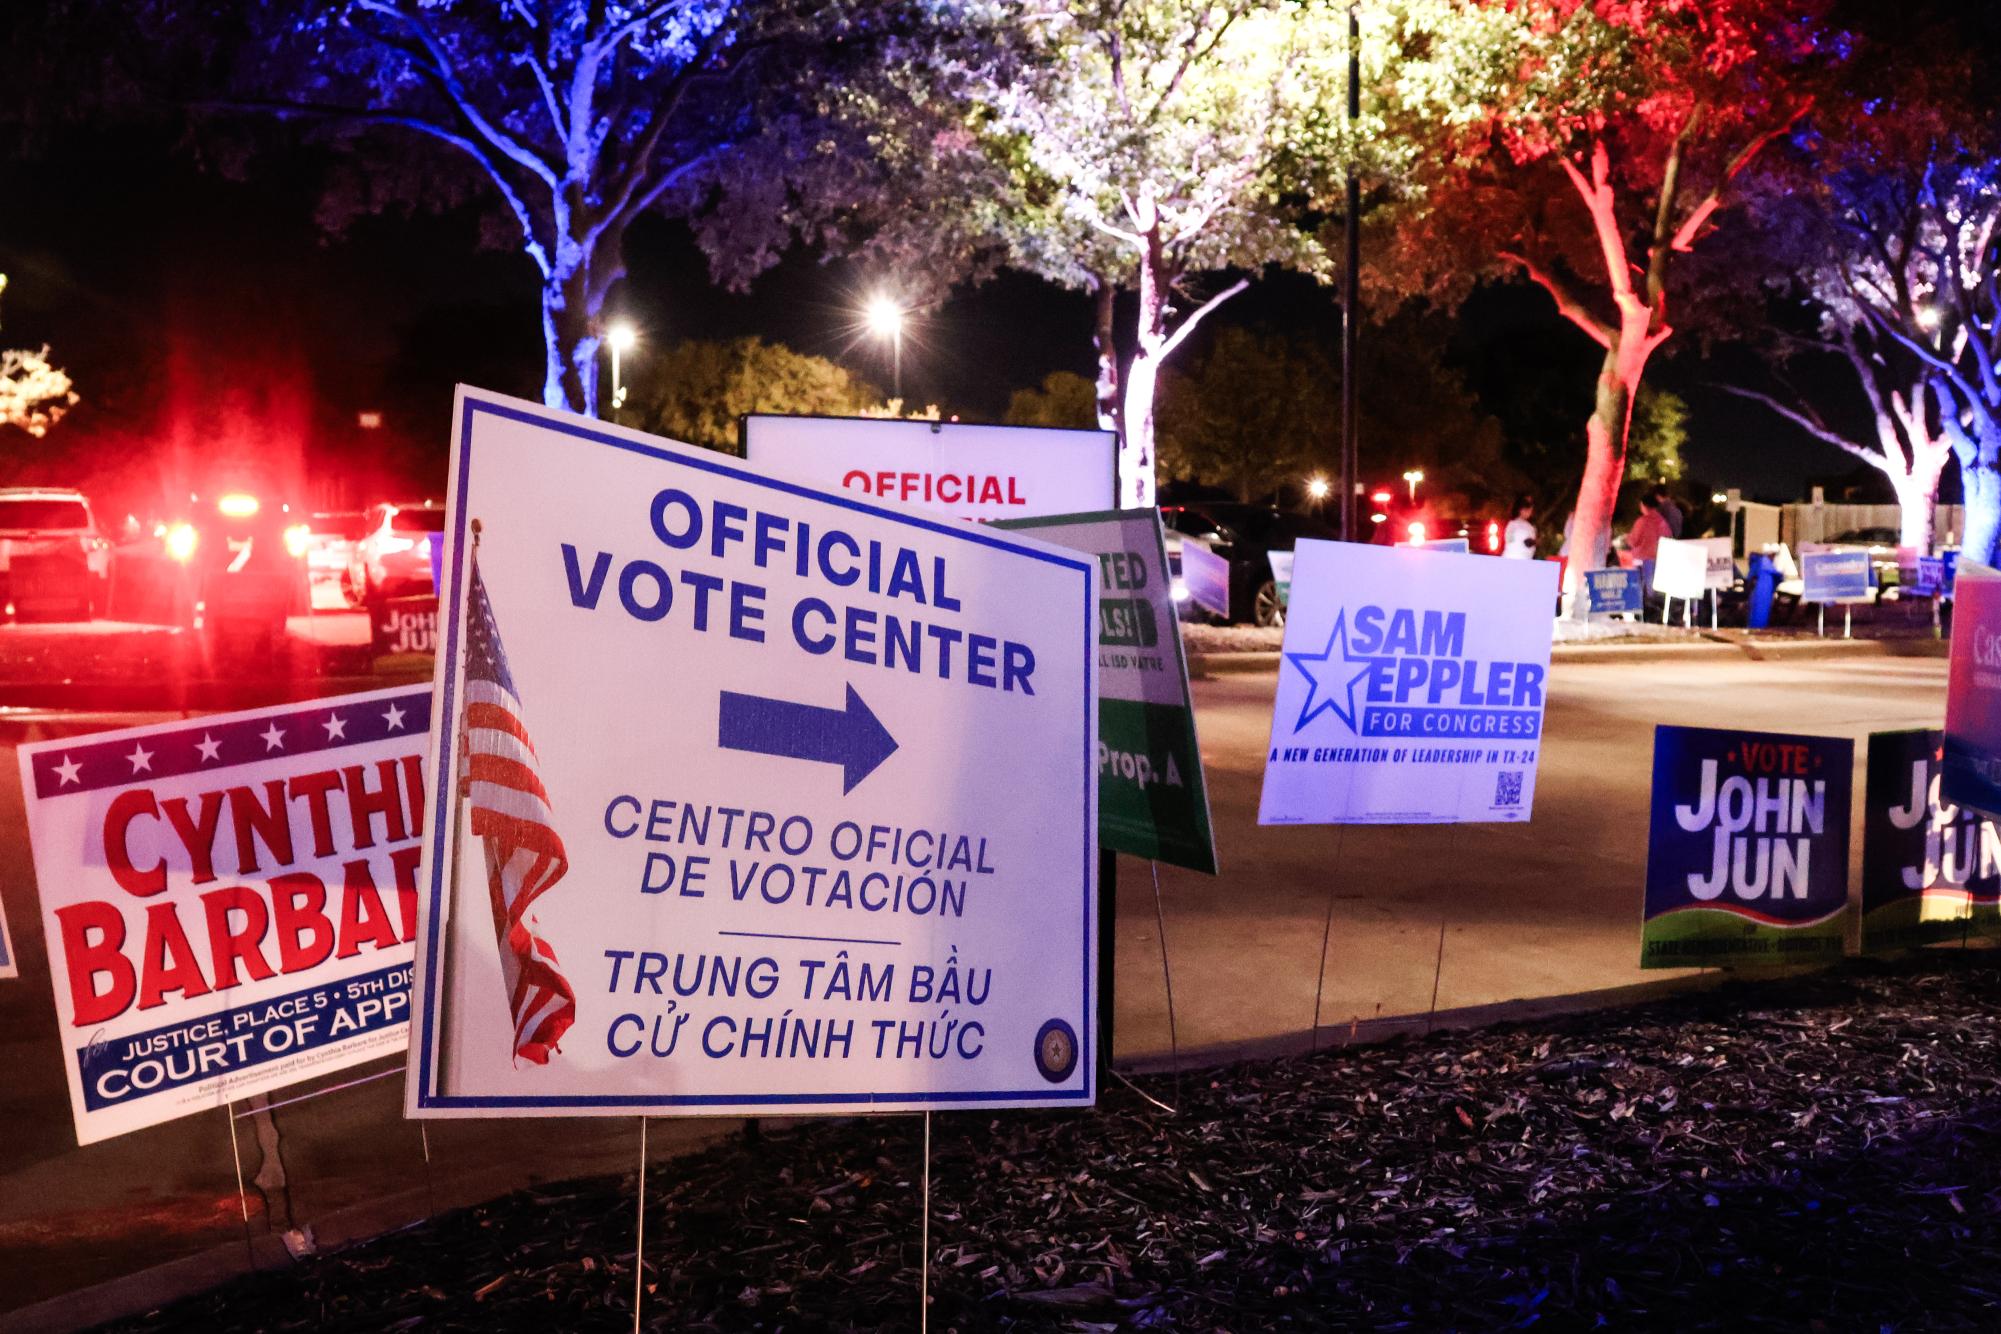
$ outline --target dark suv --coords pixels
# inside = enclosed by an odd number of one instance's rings
[[[1205,501],[1161,506],[1171,574],[1179,581],[1181,538],[1200,537],[1229,562],[1231,619],[1269,627],[1284,624],[1284,610],[1268,557],[1271,552],[1290,552],[1299,538],[1337,540],[1337,531],[1317,518],[1266,505]]]

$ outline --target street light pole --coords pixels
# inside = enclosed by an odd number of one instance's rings
[[[624,321],[619,321],[611,326],[607,332],[606,341],[611,354],[612,389],[609,401],[609,410],[615,411],[623,407],[626,396],[626,388],[622,380],[622,355],[636,344],[637,335],[632,325]]]
[[[901,343],[906,321],[904,310],[894,298],[884,293],[879,293],[869,299],[864,313],[867,329],[878,337],[887,338],[891,343],[894,398],[902,400],[901,372]]]
[[[1343,540],[1355,540],[1356,515],[1355,492],[1359,468],[1357,436],[1358,400],[1357,372],[1359,284],[1359,186],[1355,159],[1359,117],[1359,21],[1357,0],[1350,0],[1348,11],[1348,53],[1347,114],[1349,127],[1344,228],[1345,240],[1345,266],[1343,291],[1340,534]]]

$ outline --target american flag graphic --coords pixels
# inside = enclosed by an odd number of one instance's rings
[[[528,909],[566,873],[569,864],[540,775],[538,758],[528,733],[475,554],[471,581],[463,718],[473,835],[483,842],[493,917],[514,1026],[515,1057],[544,1065],[575,1018],[575,996],[550,945],[536,933]]]

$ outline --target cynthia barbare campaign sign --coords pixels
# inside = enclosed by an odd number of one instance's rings
[[[1842,956],[1846,922],[1852,742],[1842,739],[1662,725],[1656,729],[1643,933],[1642,967],[1766,965],[1819,961]]]
[[[768,475],[731,458],[462,388],[454,430],[438,678],[440,800],[430,824],[406,1109],[414,1116],[661,1114],[1089,1104],[1095,1093],[1098,560],[1023,536]]]
[[[431,692],[405,687],[24,745],[19,757],[57,1015],[79,1143],[87,1144],[404,1049],[414,934]]]
[[[1302,539],[1295,548],[1292,586],[1259,818],[1261,824],[1525,821],[1531,813],[1547,683],[1557,563]]]
[[[1869,952],[1991,935],[2001,931],[2001,833],[1994,821],[1969,808],[1952,805],[1941,798],[1940,775],[1943,734],[1935,730],[1915,729],[1872,734],[1866,762],[1862,888],[1862,949]]]
[[[1038,537],[1091,555],[1099,566],[1098,735],[1100,843],[1115,850],[1215,874],[1216,862],[1207,795],[1158,510],[1150,508],[1002,522],[999,527],[1033,532]]]

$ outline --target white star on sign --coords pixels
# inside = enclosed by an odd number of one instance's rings
[[[219,749],[220,743],[205,732],[203,739],[196,745],[203,762],[219,760]]]
[[[265,733],[259,734],[266,743],[267,752],[282,749],[284,732],[273,722]]]
[[[154,753],[146,750],[142,745],[135,743],[135,750],[127,757],[135,774],[144,771],[150,772],[150,761]]]
[[[322,725],[328,733],[328,740],[343,739],[346,720],[336,715],[330,715]]]
[[[388,730],[398,730],[403,726],[405,711],[398,706],[392,704],[383,716]]]
[[[81,766],[66,754],[62,763],[54,767],[59,777],[59,786],[71,784],[78,782],[78,774]]]

